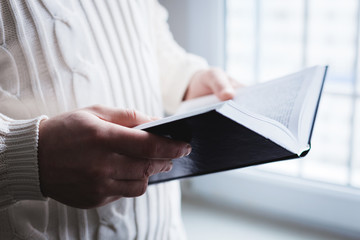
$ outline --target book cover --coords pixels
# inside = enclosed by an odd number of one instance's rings
[[[149,184],[153,184],[188,177],[196,176],[260,164],[276,161],[298,158],[306,155],[310,149],[310,141],[319,104],[327,69],[327,67],[317,66],[274,80],[241,89],[233,100],[211,104],[202,108],[196,105],[199,100],[185,104],[198,108],[190,111],[185,110],[180,114],[136,127],[158,135],[188,142],[192,145],[192,151],[189,156],[173,160],[173,168],[170,172],[157,174],[150,177]]]

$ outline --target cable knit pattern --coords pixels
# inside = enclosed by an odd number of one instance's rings
[[[124,198],[97,209],[83,210],[69,207],[51,199],[45,199],[40,193],[37,160],[37,143],[39,122],[47,116],[51,117],[66,111],[95,104],[126,108],[133,108],[152,116],[161,116],[163,112],[163,104],[168,111],[173,111],[180,103],[189,80],[196,71],[207,67],[206,62],[198,57],[188,54],[175,43],[168,29],[166,11],[154,0],[0,0],[0,239],[156,239],[185,239],[180,213],[180,191],[178,181],[148,187],[144,195],[137,198]]]

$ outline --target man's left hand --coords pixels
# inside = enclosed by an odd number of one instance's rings
[[[187,100],[207,95],[214,94],[222,101],[228,100],[233,98],[235,94],[235,89],[242,86],[242,85],[232,78],[227,75],[224,71],[219,68],[210,68],[207,70],[202,70],[195,73],[191,79],[188,87],[186,92],[184,96],[184,100]]]

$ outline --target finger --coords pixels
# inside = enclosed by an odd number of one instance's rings
[[[126,181],[122,180],[121,181],[110,179],[109,179],[105,185],[106,185],[106,191],[108,194],[108,196],[112,196],[131,197],[137,197],[143,195],[146,191],[148,184],[148,179],[142,180],[136,181],[138,180],[130,180]]]
[[[165,137],[158,136],[141,130],[130,128],[108,123],[105,129],[102,133],[102,143],[111,151],[119,154],[124,155],[141,158],[156,159],[170,159],[179,158],[190,154],[191,150],[191,146],[187,143],[170,139]]]
[[[234,88],[231,83],[229,78],[228,77],[225,72],[220,69],[212,69],[211,72],[209,79],[210,83],[210,87],[216,96],[222,101],[231,99],[234,97],[235,93]]]
[[[131,158],[126,156],[122,156],[117,154],[112,154],[111,158],[107,160],[109,161],[108,167],[109,177],[115,180],[141,180],[146,179],[150,176],[154,175],[161,172],[167,172],[171,170],[172,166],[172,160],[155,160],[149,159]]]
[[[107,107],[105,106],[96,105],[89,108],[90,111],[100,118],[106,121],[124,126],[129,127],[134,127],[141,124],[152,121],[156,118],[150,117],[138,111],[131,109],[124,109]]]

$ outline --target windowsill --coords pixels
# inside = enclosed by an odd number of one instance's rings
[[[360,232],[359,224],[360,220],[360,194],[358,190],[348,189],[344,187],[338,187],[328,184],[322,184],[295,178],[245,169],[213,174],[207,176],[194,178],[185,183],[185,188],[183,192],[185,197],[195,197],[205,203],[209,203],[215,206],[226,207],[230,207],[233,209],[242,209],[263,216],[268,216],[285,221],[294,223],[331,232],[339,235],[360,238]]]
[[[184,197],[182,207],[183,219],[185,227],[189,240],[202,239],[213,240],[224,239],[228,240],[247,239],[254,239],[259,240],[264,239],[291,240],[338,240],[353,239],[332,233],[301,225],[275,219],[239,209],[231,209],[212,204],[207,203],[201,200],[191,197]]]

